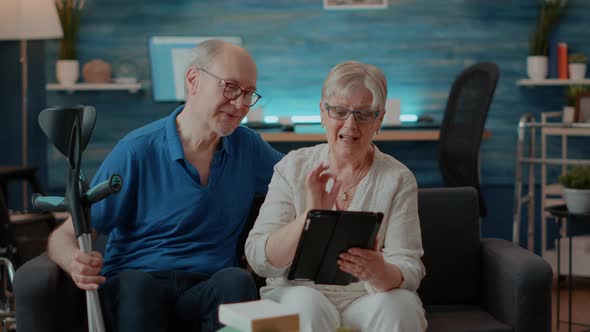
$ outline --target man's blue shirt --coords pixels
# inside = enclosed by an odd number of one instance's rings
[[[224,268],[237,265],[236,246],[255,193],[265,193],[273,171],[273,166],[283,156],[262,139],[259,134],[240,125],[231,135],[221,138],[219,149],[214,153],[207,185],[201,186],[198,171],[185,158],[175,122],[177,115],[183,110],[182,105],[169,116],[131,132],[119,142],[97,171],[92,185],[105,180],[112,174],[122,175],[123,187],[121,191],[93,205],[91,214],[93,227],[102,233],[109,234],[102,273],[108,277],[123,269],[135,269],[144,271],[175,270],[186,271],[208,276]]]

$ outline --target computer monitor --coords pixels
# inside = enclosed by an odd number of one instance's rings
[[[179,36],[151,36],[148,41],[148,47],[152,85],[154,101],[159,102],[180,102],[185,100],[184,77],[185,71],[193,56],[193,49],[201,42],[210,39],[218,39],[239,45],[241,45],[241,37],[201,37]]]

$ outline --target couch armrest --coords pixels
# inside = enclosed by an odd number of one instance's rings
[[[548,263],[538,256],[508,241],[497,239],[482,239],[482,302],[486,310],[499,320],[513,327],[515,332],[537,331],[542,332],[551,330],[551,298],[552,270]]]
[[[16,315],[19,332],[52,331],[74,331],[79,326],[84,326],[85,312],[84,293],[76,287],[69,277],[56,264],[49,260],[45,253],[23,264],[16,272],[14,280],[14,290],[16,305]]]

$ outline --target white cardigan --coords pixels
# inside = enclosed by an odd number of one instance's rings
[[[305,177],[320,163],[328,161],[329,148],[327,144],[322,144],[312,147],[299,149],[291,152],[275,165],[274,172],[265,201],[254,226],[250,232],[245,247],[246,257],[253,270],[259,275],[267,278],[267,285],[261,289],[261,296],[277,287],[291,285],[303,285],[319,289],[341,311],[353,300],[367,293],[376,292],[368,282],[360,281],[347,286],[327,285],[318,285],[308,281],[295,281],[287,279],[290,266],[279,268],[271,265],[266,258],[265,249],[266,242],[271,232],[294,220],[299,215],[304,213],[306,200]],[[415,292],[425,274],[425,269],[420,259],[423,254],[417,204],[417,186],[414,176],[406,166],[389,155],[383,153],[375,147],[374,159],[371,168],[365,177],[361,180],[348,210],[379,212],[384,213],[383,223],[379,231],[379,241],[378,246],[387,262],[395,265],[400,269],[404,279],[401,287]]]

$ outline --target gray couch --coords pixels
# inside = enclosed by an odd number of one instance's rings
[[[423,258],[427,273],[418,292],[426,308],[429,325],[428,331],[494,331],[537,332],[550,331],[551,319],[551,288],[552,272],[547,263],[537,256],[507,241],[496,239],[480,239],[477,192],[471,188],[446,188],[442,189],[420,189],[419,194],[419,209],[425,254]],[[15,280],[18,332],[45,331],[72,331],[85,329],[84,317],[85,309],[83,293],[74,288],[73,284],[63,272],[43,255],[28,262],[17,271]]]

